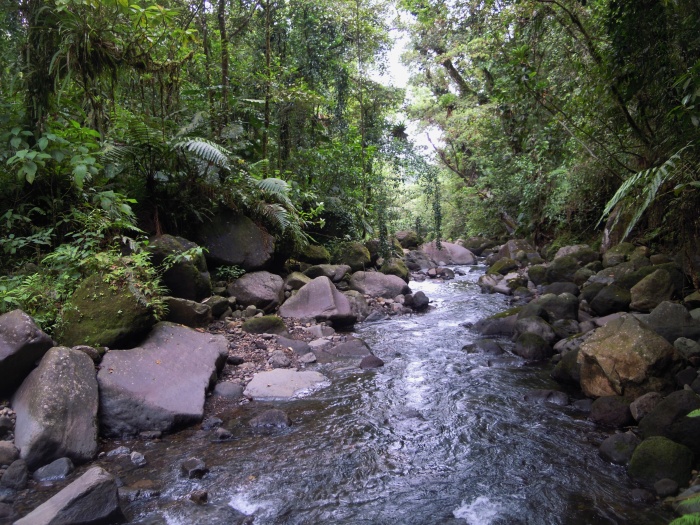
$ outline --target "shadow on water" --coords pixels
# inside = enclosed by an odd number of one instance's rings
[[[599,459],[595,444],[605,436],[571,408],[526,403],[522,396],[532,388],[557,388],[545,369],[515,360],[501,367],[489,367],[483,356],[465,354],[460,348],[477,337],[461,324],[475,321],[508,307],[504,296],[480,294],[476,281],[482,271],[472,271],[448,283],[411,283],[413,290],[423,289],[435,306],[430,312],[365,326],[358,333],[387,364],[376,372],[361,372],[355,368],[320,367],[333,378],[333,385],[306,398],[283,403],[251,403],[219,414],[234,437],[230,441],[213,444],[210,433],[192,429],[167,437],[160,443],[137,442],[130,445],[146,454],[149,464],[140,470],[125,463],[104,465],[112,471],[116,468],[127,486],[152,487],[136,494],[126,510],[133,520],[146,518],[145,523],[230,523],[232,509],[253,517],[256,524],[531,524],[622,524],[651,525],[667,523],[671,516],[657,506],[643,506],[630,500],[631,485],[623,470]],[[294,423],[290,430],[264,435],[252,431],[245,423],[257,413],[272,406],[285,409]],[[211,470],[202,480],[183,480],[179,475],[179,462],[194,455],[203,458]],[[210,503],[200,508],[186,499],[194,489],[208,490]]]

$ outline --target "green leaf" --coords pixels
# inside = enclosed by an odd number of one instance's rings
[[[37,143],[41,151],[44,151],[48,145],[49,141],[47,137],[41,137]]]
[[[87,166],[83,164],[78,164],[73,170],[73,174],[74,182],[78,188],[82,188],[84,180],[87,175]]]
[[[692,418],[696,417],[700,417],[700,409],[696,409],[687,414],[686,418],[687,417],[691,417]]]
[[[22,142],[22,139],[19,137],[13,137],[10,142],[11,146],[14,148],[15,148],[19,147]]]
[[[35,179],[36,174],[37,170],[37,164],[32,161],[27,161],[22,168],[20,172],[24,172],[26,181],[31,185]]]

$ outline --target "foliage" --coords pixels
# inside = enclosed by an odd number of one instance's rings
[[[236,265],[224,265],[226,266],[221,266],[216,269],[216,275],[218,279],[223,280],[227,282],[231,282],[239,278],[247,272],[242,268]]]

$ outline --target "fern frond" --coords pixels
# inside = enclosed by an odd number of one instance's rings
[[[278,178],[266,178],[261,180],[255,180],[255,183],[261,191],[267,193],[276,198],[285,199],[289,192],[289,186],[287,182]]]
[[[259,214],[280,230],[284,231],[290,224],[288,211],[279,204],[275,203],[258,202],[257,209]]]
[[[202,111],[195,113],[195,114],[190,122],[184,126],[180,128],[176,134],[175,133],[175,137],[183,137],[192,133],[201,127],[204,123],[204,115]]]
[[[687,514],[673,520],[669,525],[700,525],[700,514]]]
[[[174,146],[175,149],[180,149],[191,153],[200,159],[210,163],[220,168],[226,169],[230,169],[228,158],[232,154],[227,149],[209,140],[202,138],[191,138],[176,143]]]

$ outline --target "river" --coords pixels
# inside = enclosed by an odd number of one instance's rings
[[[345,364],[324,365],[318,368],[334,380],[331,386],[303,399],[276,403],[250,403],[219,415],[234,434],[232,441],[212,444],[210,434],[192,429],[164,438],[162,442],[133,442],[125,444],[144,453],[150,464],[143,468],[103,463],[108,470],[118,470],[125,483],[144,488],[126,510],[134,521],[175,525],[231,523],[231,508],[250,516],[255,524],[543,524],[666,524],[672,517],[662,508],[633,502],[630,493],[633,488],[622,467],[610,465],[598,457],[597,444],[607,436],[573,408],[527,403],[522,399],[531,389],[558,388],[545,366],[527,366],[519,359],[490,362],[486,356],[465,353],[461,348],[477,336],[463,326],[508,307],[503,295],[482,295],[476,282],[484,267],[464,268],[466,275],[444,283],[411,283],[412,290],[424,290],[435,307],[425,314],[410,315],[360,327],[358,333],[387,364],[377,371],[365,372]],[[285,409],[295,424],[287,430],[264,435],[254,433],[245,423],[254,415],[272,406]],[[211,470],[202,480],[183,480],[179,475],[179,462],[193,455],[204,459]],[[197,488],[208,491],[209,505],[199,506],[187,501],[187,495]]]

